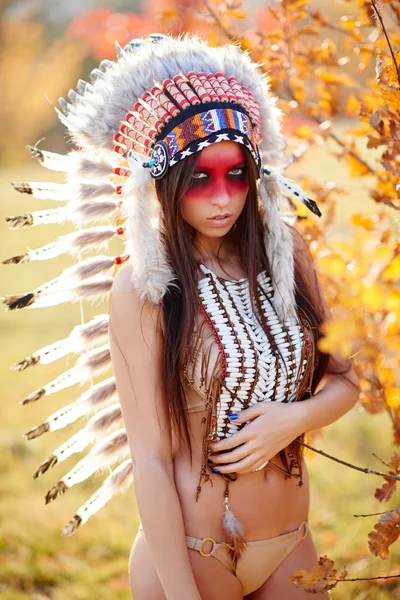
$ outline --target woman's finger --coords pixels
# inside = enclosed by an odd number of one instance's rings
[[[252,454],[252,455],[248,456],[240,461],[233,463],[222,465],[218,465],[217,470],[221,473],[242,473],[249,468],[249,472],[253,468],[260,462],[258,457]]]
[[[211,454],[209,458],[213,463],[218,464],[225,464],[238,461],[243,459],[251,453],[251,448],[248,443],[246,443],[230,451],[219,454]]]

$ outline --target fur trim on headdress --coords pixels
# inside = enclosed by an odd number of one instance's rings
[[[278,197],[280,192],[275,180],[263,174],[260,179],[259,189],[261,201],[265,212],[264,219],[266,230],[266,250],[271,270],[271,274],[274,290],[274,304],[279,316],[284,321],[287,317],[296,315],[294,268],[293,245],[293,239],[289,229],[281,218],[279,217],[274,200]]]
[[[132,173],[123,189],[123,212],[127,219],[127,239],[126,243],[131,259],[133,270],[132,282],[134,287],[140,295],[141,299],[147,296],[152,303],[158,304],[166,292],[168,285],[174,280],[174,274],[168,262],[158,234],[157,226],[159,206],[154,191],[154,182],[148,169],[144,168],[142,159],[131,150],[128,159]]]

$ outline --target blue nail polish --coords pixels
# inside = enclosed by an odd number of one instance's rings
[[[213,462],[209,457],[208,459],[208,463],[212,463]]]
[[[229,417],[231,420],[235,420],[238,419],[238,414],[233,413],[229,415]]]
[[[220,471],[218,469],[214,468],[212,470],[213,473],[220,473]]]

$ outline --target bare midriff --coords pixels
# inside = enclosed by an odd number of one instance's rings
[[[230,502],[232,510],[244,527],[246,541],[253,541],[273,537],[294,529],[308,517],[309,505],[309,481],[307,468],[303,460],[303,485],[299,487],[297,478],[289,477],[275,466],[284,468],[277,454],[262,471],[239,475],[237,480],[230,484]],[[190,466],[189,453],[183,446],[180,452],[177,440],[173,438],[173,452],[175,483],[181,505],[186,535],[202,538],[209,537],[223,541],[229,541],[222,528],[223,506],[222,502],[226,483],[220,475],[210,473],[212,482],[203,483],[197,504],[196,493],[201,465],[204,425],[202,421],[206,411],[197,411],[188,415],[192,433],[191,437],[193,457],[192,467]]]

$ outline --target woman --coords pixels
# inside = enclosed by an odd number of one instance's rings
[[[130,576],[134,600],[299,599],[307,595],[286,581],[295,570],[312,567],[318,558],[308,526],[309,484],[301,443],[304,433],[335,421],[355,404],[359,394],[358,382],[349,360],[321,353],[317,347],[321,324],[330,314],[320,289],[310,253],[300,234],[278,215],[277,204],[281,188],[292,193],[320,217],[318,207],[292,182],[268,167],[284,166],[285,141],[279,131],[280,114],[270,93],[268,79],[238,46],[212,47],[192,36],[175,39],[155,34],[147,40],[135,40],[119,53],[118,62],[103,61],[92,74],[93,85],[80,81],[58,114],[78,145],[67,157],[30,149],[47,168],[68,172],[67,184],[20,184],[16,188],[42,198],[71,199],[67,207],[8,218],[14,227],[74,220],[78,225],[122,211],[126,224],[81,230],[32,252],[7,260],[14,263],[49,258],[71,250],[76,252],[125,234],[128,254],[114,257],[97,256],[81,262],[28,294],[5,297],[9,309],[52,305],[70,300],[100,296],[112,290],[109,326],[110,343],[85,354],[73,368],[26,398],[24,404],[100,373],[109,365],[110,353],[116,377],[93,386],[78,399],[29,432],[29,439],[64,426],[88,411],[102,408],[81,431],[60,447],[39,467],[37,476],[97,438],[101,441],[46,496],[47,503],[78,482],[130,452],[131,458],[120,464],[62,531],[70,535],[113,496],[133,480],[142,524],[131,553]],[[41,350],[18,365],[18,369],[53,359],[104,340],[109,321],[103,314],[74,330],[69,337]],[[120,268],[114,280],[107,274],[130,257],[130,262]],[[126,429],[113,430],[123,416]]]
[[[173,166],[155,185],[163,221],[162,236],[170,263],[179,275],[179,285],[164,296],[163,305],[141,300],[134,288],[132,266],[127,264],[118,272],[113,288],[110,313],[110,335],[113,364],[134,466],[135,491],[142,524],[131,553],[130,580],[135,600],[172,598],[235,599],[300,598],[309,596],[286,581],[298,569],[312,567],[319,559],[308,528],[309,492],[307,469],[295,442],[292,446],[290,469],[282,452],[305,432],[324,426],[336,420],[354,405],[358,397],[357,379],[348,362],[319,353],[313,386],[313,397],[302,403],[257,402],[251,407],[230,415],[233,423],[244,425],[241,431],[210,444],[206,455],[209,474],[204,475],[204,431],[211,405],[202,387],[202,377],[215,369],[218,342],[211,336],[211,356],[205,369],[200,368],[199,351],[204,359],[210,329],[215,334],[210,317],[198,301],[208,277],[230,293],[240,284],[241,292],[254,284],[255,276],[268,266],[264,241],[265,232],[257,196],[257,170],[253,158],[243,145],[230,141],[221,141],[203,149]],[[298,307],[316,328],[330,313],[319,290],[312,260],[305,243],[294,228],[289,228],[294,239]],[[221,498],[227,487],[223,476],[237,476],[228,501],[246,533],[246,550],[232,551],[232,540],[221,522]],[[300,460],[301,488],[297,477],[289,475],[296,463],[296,450]],[[212,485],[200,486],[197,478],[201,469],[200,483],[212,479]],[[181,372],[182,389],[176,383]],[[324,376],[318,390],[315,384]],[[346,377],[329,373],[345,373]]]

